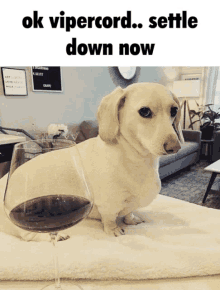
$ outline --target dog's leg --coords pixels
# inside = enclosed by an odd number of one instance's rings
[[[137,216],[135,216],[132,212],[128,214],[124,217],[124,223],[128,225],[136,225],[140,223],[144,222],[144,220]]]
[[[115,237],[122,235],[124,235],[125,234],[124,229],[120,228],[116,223],[116,221],[110,219],[105,216],[106,217],[102,219],[102,221],[104,225],[104,229],[105,233],[112,236],[117,236]]]
[[[117,225],[116,220],[118,213],[112,213],[105,212],[107,211],[101,208],[98,208],[99,211],[101,215],[101,219],[104,226],[104,230],[106,234],[113,236],[118,236],[123,235],[125,234],[123,229]]]

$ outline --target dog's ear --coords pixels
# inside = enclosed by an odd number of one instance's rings
[[[119,120],[118,115],[119,109],[123,106],[125,99],[125,92],[121,87],[117,87],[113,92],[103,98],[100,105],[98,109],[97,117],[99,125],[99,135],[102,140],[108,143],[114,143],[116,142],[116,138],[119,132]]]
[[[182,132],[182,129],[180,124],[181,116],[181,107],[179,99],[172,93],[173,98],[176,103],[177,103],[178,107],[178,111],[173,124],[174,128],[175,131],[177,135],[180,142],[183,143],[185,142],[184,139]]]

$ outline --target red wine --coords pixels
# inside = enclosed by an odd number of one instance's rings
[[[54,232],[58,231],[63,230],[74,225],[78,223],[89,214],[92,208],[92,205],[89,200],[83,197],[67,195],[50,195],[36,198],[29,200],[15,207],[10,213],[10,220],[18,226],[25,230],[37,232]]]

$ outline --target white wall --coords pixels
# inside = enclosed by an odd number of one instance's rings
[[[73,124],[78,123],[86,119],[95,119],[98,106],[103,96],[111,92],[116,86],[120,85],[125,86],[126,84],[119,80],[112,69],[107,67],[62,67],[62,79],[63,93],[51,93],[33,92],[32,88],[31,71],[31,67],[18,67],[25,68],[27,77],[28,92],[28,96],[24,97],[15,96],[11,97],[4,96],[2,84],[2,80],[0,77],[0,123],[2,127],[22,128],[31,133],[46,130],[49,123],[58,123]],[[164,84],[168,83],[163,68],[157,67],[143,67],[138,69],[138,74],[134,81],[137,82],[158,82]]]

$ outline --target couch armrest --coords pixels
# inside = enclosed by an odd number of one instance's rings
[[[200,144],[201,142],[201,133],[202,135],[201,131],[195,130],[187,130],[183,129],[182,131],[184,138],[185,141],[188,142],[196,142]]]

